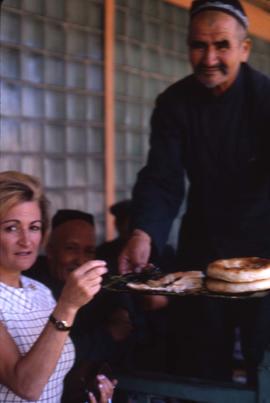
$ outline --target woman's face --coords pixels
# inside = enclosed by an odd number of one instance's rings
[[[26,270],[32,266],[36,259],[42,239],[42,225],[41,212],[37,202],[23,202],[11,208],[4,217],[0,220],[0,274],[9,273],[17,273]]]

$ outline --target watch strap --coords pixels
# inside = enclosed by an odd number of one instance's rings
[[[51,314],[49,318],[49,321],[54,325],[57,330],[62,331],[69,331],[71,328],[71,326],[68,326],[66,321],[64,320],[59,320],[57,319]]]

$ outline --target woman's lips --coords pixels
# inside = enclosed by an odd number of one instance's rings
[[[31,255],[33,253],[30,251],[26,251],[24,252],[16,252],[15,255],[18,256],[22,256],[23,257]]]

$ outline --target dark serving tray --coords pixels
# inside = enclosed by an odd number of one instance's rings
[[[152,270],[141,273],[132,273],[124,275],[118,275],[108,276],[105,280],[103,284],[103,289],[114,292],[120,292],[131,293],[139,295],[162,295],[179,297],[192,296],[203,296],[216,298],[231,299],[239,299],[260,298],[265,296],[270,293],[270,289],[261,291],[232,294],[218,293],[212,292],[208,290],[204,286],[199,290],[189,290],[181,292],[177,292],[161,290],[141,290],[133,289],[127,286],[127,282],[135,282],[142,283],[148,280],[152,279],[156,279],[168,273],[162,273],[159,269],[155,268]]]

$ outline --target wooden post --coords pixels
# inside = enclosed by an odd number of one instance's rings
[[[113,217],[109,214],[108,209],[115,199],[115,163],[114,159],[115,153],[115,119],[114,96],[114,47],[115,39],[114,41],[115,33],[115,4],[114,0],[105,0],[104,48],[104,66],[105,88],[105,155],[104,153],[105,161],[105,206],[106,212],[105,216],[106,224],[106,239],[111,239],[114,235],[114,228]]]

